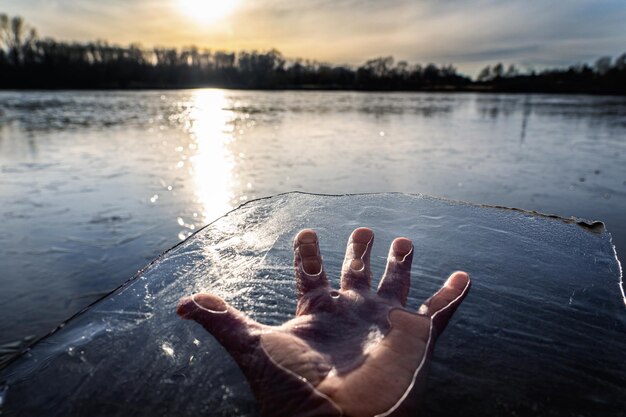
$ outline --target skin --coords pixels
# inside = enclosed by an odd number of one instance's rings
[[[341,288],[337,291],[330,288],[325,272],[315,231],[308,229],[300,231],[294,241],[294,260],[298,301],[296,317],[277,327],[264,325],[254,321],[215,295],[204,293],[182,298],[176,311],[182,318],[195,320],[214,336],[231,355],[245,374],[265,416],[404,416],[415,415],[423,390],[435,342],[470,288],[470,278],[466,272],[454,272],[442,287],[415,312],[405,309],[409,288],[413,246],[408,238],[396,238],[390,248],[386,270],[375,294],[370,289],[371,280],[370,257],[374,234],[369,228],[358,228],[350,236],[341,275]]]

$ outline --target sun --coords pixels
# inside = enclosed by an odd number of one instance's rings
[[[179,9],[182,13],[200,23],[215,23],[232,13],[239,2],[238,0],[178,0],[178,5]]]

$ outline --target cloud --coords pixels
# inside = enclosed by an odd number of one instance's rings
[[[536,67],[561,66],[583,61],[591,61],[601,55],[616,55],[624,52],[626,35],[626,3],[622,0],[571,0],[564,2],[529,0],[450,0],[446,1],[424,0],[265,0],[240,0],[241,6],[236,13],[219,24],[208,26],[190,22],[176,10],[176,0],[112,0],[107,2],[92,0],[5,0],[3,8],[9,13],[22,15],[37,26],[41,33],[65,39],[87,40],[99,38],[124,43],[139,41],[145,45],[163,45],[178,46],[195,44],[216,49],[266,49],[276,47],[289,57],[303,57],[335,63],[359,64],[372,57],[387,55],[412,62],[454,63],[462,71],[474,74],[484,65],[498,61]]]
[[[279,49],[292,56],[305,55],[337,63],[358,64],[371,57],[391,54],[397,58],[415,62],[454,63],[462,70],[475,74],[481,66],[498,61],[525,66],[562,66],[577,62],[594,60],[600,55],[615,55],[623,52],[623,41],[626,37],[626,3],[620,0],[554,2],[502,0],[441,1],[421,1],[395,0],[391,1],[317,0],[298,2],[291,0],[266,0],[241,15],[241,21],[250,31],[239,31],[243,38],[253,38],[256,33],[264,33]]]

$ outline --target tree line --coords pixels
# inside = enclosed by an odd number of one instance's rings
[[[35,29],[26,24],[22,18],[0,14],[0,88],[48,88],[151,88],[212,87],[266,89],[333,89],[427,91],[431,90],[580,92],[626,94],[626,53],[614,61],[608,57],[600,58],[593,67],[585,64],[562,69],[553,69],[540,72],[522,72],[513,66],[506,68],[500,63],[483,69],[476,80],[459,73],[453,65],[423,65],[394,60],[391,56],[374,58],[355,68],[349,66],[333,65],[310,60],[295,59],[287,60],[278,50],[233,52],[204,49],[193,46],[184,48],[145,48],[136,43],[126,46],[112,45],[105,41],[87,42],[60,42],[50,38],[40,38]]]

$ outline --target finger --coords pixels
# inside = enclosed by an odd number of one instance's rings
[[[466,272],[458,271],[451,275],[441,288],[420,307],[418,313],[431,317],[437,334],[441,334],[445,328],[448,322],[469,291],[471,285],[471,281],[469,276]]]
[[[259,331],[264,327],[228,304],[222,299],[212,294],[201,293],[181,299],[177,307],[177,314],[183,318],[193,320],[200,324],[217,339],[220,344],[236,359],[256,348],[259,342]]]
[[[374,237],[373,230],[363,227],[353,231],[349,239],[343,264],[341,282],[341,289],[369,289],[371,282],[370,255]]]
[[[328,282],[323,265],[316,233],[310,229],[304,229],[298,233],[294,240],[294,261],[296,280],[296,284],[299,300],[308,292],[318,288],[328,287]]]
[[[413,245],[410,239],[400,237],[393,241],[389,252],[386,269],[377,291],[378,295],[387,299],[393,303],[398,303],[405,307],[410,286],[410,276],[413,253]]]

